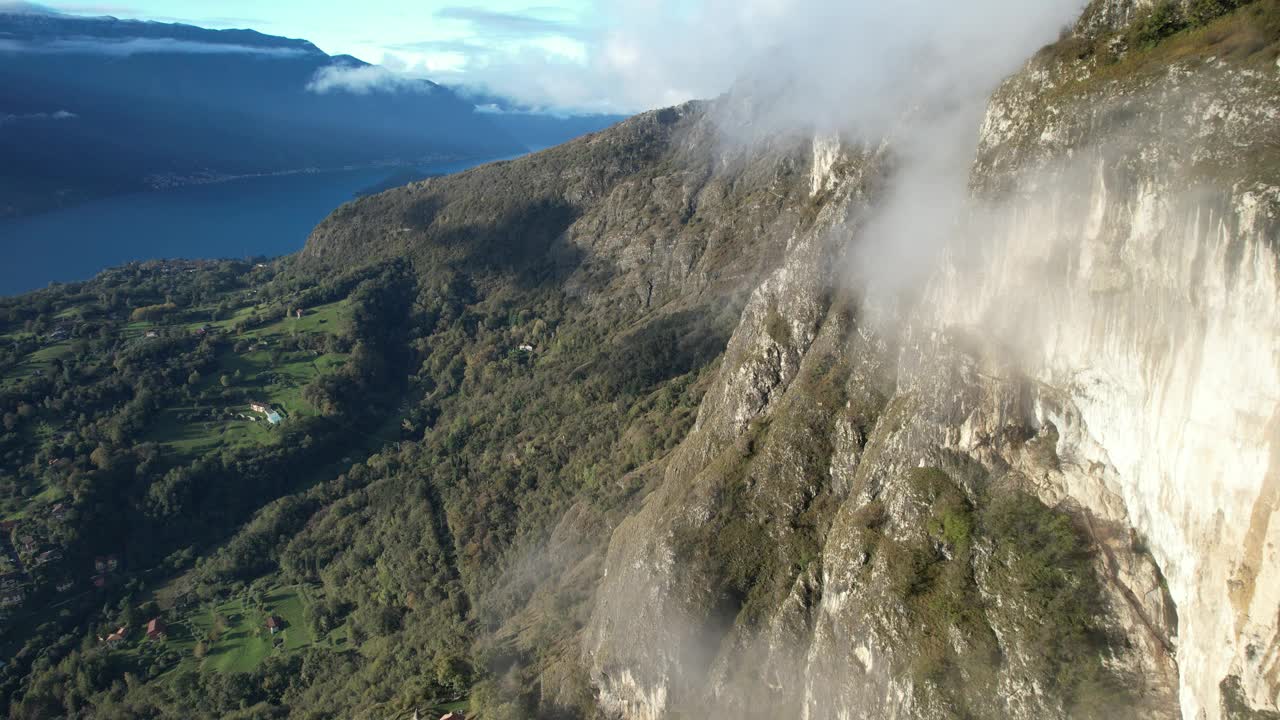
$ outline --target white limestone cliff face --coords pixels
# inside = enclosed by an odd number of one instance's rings
[[[1101,0],[1091,4],[1084,17],[1084,27],[1089,30],[1118,29],[1124,27],[1142,12],[1155,4],[1155,0]]]
[[[1112,83],[1069,106],[1046,101],[1065,76],[1041,69],[1011,81],[996,97],[984,127],[976,179],[983,184],[1002,175],[1016,198],[977,234],[984,240],[954,249],[952,262],[925,303],[939,324],[974,327],[1019,352],[1023,367],[1070,406],[1070,419],[1044,405],[1036,410],[1040,421],[1058,427],[1058,453],[1076,467],[1059,490],[1100,514],[1130,526],[1147,542],[1166,579],[1178,613],[1177,656],[1183,717],[1220,717],[1220,683],[1234,676],[1249,707],[1275,711],[1280,700],[1280,640],[1277,636],[1280,565],[1277,561],[1280,419],[1280,194],[1273,165],[1252,164],[1276,131],[1280,108],[1274,77],[1212,61],[1199,67],[1177,66],[1138,82]],[[1205,162],[1225,169],[1207,175],[1196,168]],[[1031,128],[1044,117],[1054,118],[1037,136]]]
[[[975,272],[955,268],[935,286],[927,304],[941,326],[973,327],[1015,350],[1027,371],[1072,407],[1070,418],[1055,404],[1037,401],[1037,420],[1058,428],[1058,455],[1076,470],[1063,476],[1060,491],[1103,517],[1125,523],[1145,539],[1161,568],[1178,611],[1177,655],[1184,717],[1218,717],[1220,681],[1237,674],[1252,705],[1274,710],[1277,702],[1277,595],[1280,591],[1276,517],[1280,438],[1280,278],[1274,246],[1280,213],[1280,188],[1260,186],[1222,197],[1186,196],[1154,179],[1126,189],[1108,188],[1102,160],[1088,188],[1053,190],[1015,208],[987,245],[962,262]]]
[[[842,153],[841,143],[838,136],[816,136],[813,141],[813,148],[812,169],[810,175],[810,195],[815,196],[831,187],[836,178],[834,174],[834,168]]]

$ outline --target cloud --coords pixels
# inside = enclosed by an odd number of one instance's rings
[[[581,29],[575,24],[568,22],[543,18],[529,12],[522,13],[500,12],[470,7],[449,6],[436,11],[434,15],[437,19],[462,21],[469,24],[479,36],[489,38],[497,36],[504,37],[524,37],[542,35],[561,35],[568,36],[578,34]]]
[[[598,0],[593,24],[576,28],[571,38],[581,49],[581,56],[526,43],[510,47],[475,38],[482,47],[456,48],[467,53],[467,64],[449,81],[472,84],[531,106],[631,112],[718,95],[743,78],[759,77],[777,90],[788,89],[776,99],[791,104],[797,114],[820,110],[831,122],[842,121],[852,107],[863,113],[891,117],[901,110],[900,87],[949,90],[956,83],[990,82],[992,73],[1007,73],[1081,8],[1084,0],[974,0],[960,4],[946,0],[898,0],[892,3],[867,0],[685,0]],[[893,103],[878,99],[887,94]]]
[[[900,0],[893,8],[905,14],[877,13],[864,16],[853,47],[844,50],[830,44],[796,54],[789,47],[767,65],[753,68],[756,77],[770,78],[756,85],[762,89],[744,114],[754,122],[748,128],[731,120],[721,124],[730,134],[798,129],[842,135],[847,141],[885,143],[892,167],[873,215],[858,231],[846,279],[875,306],[886,307],[917,297],[937,269],[946,249],[980,236],[1002,209],[975,204],[968,183],[982,119],[993,90],[1082,11],[1081,0],[1044,0],[1034,3],[982,0],[948,6],[926,0]]]
[[[38,42],[0,40],[0,52],[50,54],[88,54],[121,57],[144,54],[251,54],[278,57],[288,57],[306,55],[308,51],[301,48],[273,47],[259,47],[225,43],[209,43],[168,38],[150,38],[134,37],[121,39],[69,38]]]
[[[136,15],[140,13],[135,7],[123,5],[87,3],[83,4],[71,3],[56,3],[56,12],[80,15],[95,15],[99,16],[112,15]]]
[[[67,110],[59,110],[51,113],[46,112],[36,113],[12,114],[0,113],[0,126],[7,124],[32,121],[65,120],[75,119],[80,116]]]
[[[336,92],[344,92],[359,95],[366,95],[376,92],[410,92],[427,93],[433,91],[434,85],[428,81],[390,70],[386,67],[375,65],[361,65],[335,64],[320,69],[308,84],[306,90],[318,94],[326,94]]]

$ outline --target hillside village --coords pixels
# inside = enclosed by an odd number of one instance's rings
[[[423,434],[435,421],[435,412],[419,401],[474,373],[453,353],[447,366],[402,352],[409,331],[412,286],[399,262],[363,267],[319,283],[267,262],[142,262],[108,271],[88,283],[56,286],[18,302],[0,301],[0,457],[0,558],[0,649],[14,660],[0,669],[0,682],[11,684],[51,649],[72,641],[96,657],[151,679],[200,677],[214,693],[221,675],[280,673],[309,656],[345,658],[368,641],[378,622],[352,615],[327,582],[303,574],[286,578],[248,569],[284,549],[277,541],[265,554],[251,533],[228,538],[223,530],[293,512],[269,499],[289,495],[327,503],[346,494],[347,478],[366,478],[377,451]],[[555,329],[537,317],[507,331],[483,360],[490,370],[518,376],[535,372]],[[440,681],[414,695],[403,715],[458,716],[467,711],[465,659],[441,658]],[[429,312],[443,318],[455,310],[441,298]],[[59,629],[71,621],[89,632],[83,639]]]
[[[179,392],[152,408],[142,441],[161,463],[175,464],[199,457],[202,453],[281,442],[275,431],[291,417],[311,417],[321,414],[303,396],[303,388],[316,377],[343,367],[348,306],[340,299],[308,311],[290,302],[263,298],[259,285],[271,278],[271,267],[197,261],[167,261],[137,264],[105,272],[93,283],[104,291],[70,298],[0,333],[0,397],[12,399],[2,409],[7,437],[38,440],[36,452],[15,455],[10,443],[5,468],[18,470],[19,476],[0,474],[0,603],[0,622],[17,622],[29,600],[63,602],[110,588],[123,573],[120,545],[68,548],[83,514],[73,496],[76,477],[111,463],[100,448],[84,451],[89,439],[73,417],[61,412],[63,401],[49,397],[35,403],[53,378],[92,377],[92,367],[133,362],[130,358],[195,350],[196,361]],[[177,304],[172,301],[139,305],[123,296],[122,288],[168,287],[167,298],[176,290],[230,270],[244,274],[243,290],[206,294],[216,302]],[[23,475],[35,482],[14,485]]]

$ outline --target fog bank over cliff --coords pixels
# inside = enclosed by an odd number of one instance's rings
[[[1037,50],[1049,43],[1081,13],[1081,0],[1020,3],[995,0],[958,4],[913,0],[891,6],[871,3],[821,3],[819,8],[784,9],[785,3],[749,3],[736,13],[727,7],[719,10],[739,23],[725,39],[738,47],[724,56],[742,63],[734,88],[720,109],[717,123],[724,143],[737,149],[795,134],[815,136],[813,196],[831,191],[842,145],[882,146],[891,169],[882,179],[888,184],[851,257],[848,280],[854,287],[883,301],[918,292],[937,265],[943,246],[954,241],[963,218],[971,229],[979,215],[999,212],[999,208],[978,208],[970,198],[968,182],[982,119],[993,91]],[[698,27],[715,41],[722,26]]]
[[[756,119],[775,128],[819,125],[859,130],[876,137],[899,118],[904,106],[928,98],[981,95],[1078,14],[1083,0],[1053,0],[1031,3],[991,0],[962,3],[916,0],[890,3],[817,0],[799,3],[776,0],[698,0],[678,3],[647,0],[598,1],[601,23],[582,32],[583,59],[523,49],[514,55],[487,58],[483,67],[467,68],[469,81],[532,106],[617,111],[638,111],[719,95],[743,77],[758,85],[763,79],[781,94],[771,99],[770,115]]]

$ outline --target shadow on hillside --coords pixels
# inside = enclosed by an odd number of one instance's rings
[[[494,214],[494,208],[469,208],[466,202],[442,203],[438,197],[428,197],[415,202],[404,214],[404,219],[417,227],[426,229],[431,243],[437,249],[428,255],[441,254],[458,269],[471,272],[490,273],[506,276],[521,289],[530,289],[570,273],[582,262],[585,253],[563,241],[565,233],[580,216],[578,209],[561,200],[544,198],[516,205],[507,203]],[[466,225],[437,227],[448,220],[444,216],[458,213],[469,219]],[[438,261],[439,257],[427,257],[427,261]]]
[[[686,310],[659,316],[618,336],[602,350],[594,362],[574,371],[574,380],[588,380],[606,395],[637,393],[710,363],[725,350],[732,330],[717,314],[701,310]]]

